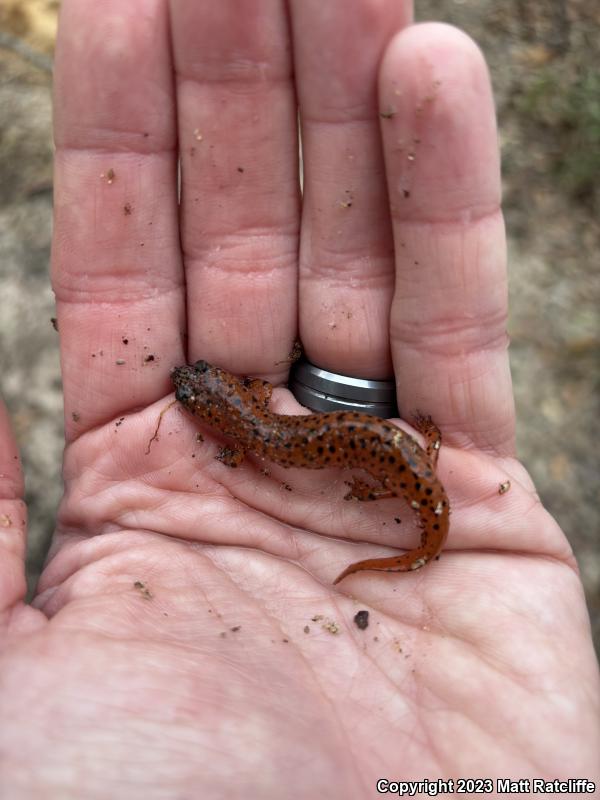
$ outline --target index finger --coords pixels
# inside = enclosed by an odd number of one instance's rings
[[[151,403],[170,389],[169,368],[183,360],[184,294],[177,212],[177,164],[175,110],[166,0],[108,0],[100,4],[87,0],[64,0],[61,10],[55,65],[55,223],[52,262],[52,279],[57,301],[65,406],[65,425],[68,440],[128,409]]]

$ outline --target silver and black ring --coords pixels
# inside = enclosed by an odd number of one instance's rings
[[[396,400],[396,386],[394,380],[372,380],[339,374],[320,368],[303,358],[294,364],[290,373],[289,388],[300,403],[314,411],[323,412],[352,410],[384,418],[398,417],[399,413]]]

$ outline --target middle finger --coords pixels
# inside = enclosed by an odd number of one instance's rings
[[[176,68],[182,181],[181,232],[187,287],[189,358],[203,358],[239,374],[261,375],[275,381],[287,373],[287,361],[296,333],[296,266],[299,193],[296,101],[293,88],[286,7],[282,0],[171,0],[172,28]]]

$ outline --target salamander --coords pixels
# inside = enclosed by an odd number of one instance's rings
[[[247,451],[285,467],[361,469],[370,475],[376,485],[354,478],[345,499],[368,501],[388,497],[403,497],[418,516],[421,529],[420,545],[398,556],[363,560],[350,565],[335,579],[334,584],[351,574],[365,570],[404,572],[419,569],[438,556],[446,540],[449,527],[449,500],[435,472],[442,436],[430,418],[420,416],[414,421],[427,442],[424,450],[410,435],[383,419],[354,411],[340,411],[302,415],[282,415],[271,412],[268,407],[273,387],[268,382],[254,378],[239,378],[202,360],[192,365],[177,367],[171,372],[176,398],[189,412],[236,443],[233,448],[223,448],[217,458],[230,467],[238,467]]]

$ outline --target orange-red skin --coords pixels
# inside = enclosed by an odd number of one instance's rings
[[[378,484],[375,488],[355,478],[346,499],[372,500],[401,495],[416,512],[422,531],[420,545],[398,556],[365,560],[350,565],[335,579],[335,584],[350,574],[363,570],[412,571],[420,568],[439,555],[447,537],[449,525],[449,503],[446,493],[435,472],[441,440],[440,432],[428,418],[419,417],[415,422],[428,443],[425,450],[409,435],[383,419],[357,412],[342,411],[294,416],[276,414],[267,409],[273,386],[259,379],[241,379],[204,361],[199,361],[192,366],[177,367],[172,374],[177,399],[193,414],[205,423],[234,440],[236,449],[223,449],[217,458],[233,468],[242,462],[246,450],[285,467],[302,467],[312,469],[331,467],[364,469]]]

